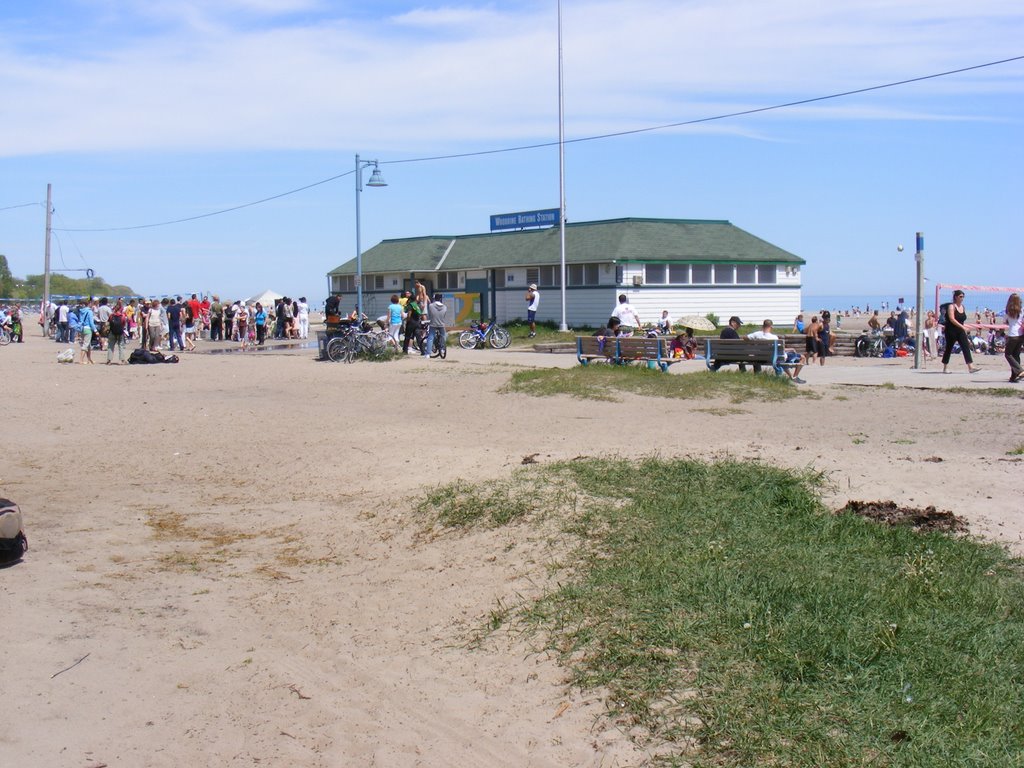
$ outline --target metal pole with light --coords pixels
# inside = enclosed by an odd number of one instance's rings
[[[361,161],[360,156],[356,153],[355,158],[355,210],[356,248],[357,318],[361,319],[363,312],[363,291],[361,245],[360,199],[362,188],[362,169],[372,165],[374,169],[366,185],[370,187],[383,187],[388,185],[380,174],[378,160],[366,161]]]
[[[916,251],[915,255],[916,269],[916,307],[914,332],[915,336],[914,369],[921,369],[923,338],[922,322],[923,306],[924,260],[923,232],[916,232]],[[932,350],[933,355],[936,350]]]
[[[560,198],[560,280],[561,302],[561,315],[560,332],[568,331],[567,320],[566,291],[566,249],[565,238],[566,220],[564,152],[564,105],[563,82],[562,29],[561,2],[559,0],[558,5],[558,88],[559,110],[559,176]]]

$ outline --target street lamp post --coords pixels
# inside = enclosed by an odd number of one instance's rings
[[[914,369],[922,369],[922,361],[923,333],[922,327],[924,268],[924,237],[922,232],[916,232],[916,250],[915,254],[916,272],[916,306],[914,334],[915,332]],[[933,355],[936,350],[932,350]]]
[[[382,187],[387,186],[386,181],[382,178],[377,160],[367,161],[362,161],[357,153],[355,159],[355,212],[356,248],[357,318],[361,320],[363,312],[363,291],[361,245],[361,233],[360,202],[362,187],[362,169],[372,165],[374,169],[366,185],[370,187]]]

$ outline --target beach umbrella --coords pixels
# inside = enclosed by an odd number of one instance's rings
[[[680,325],[694,330],[711,331],[717,330],[715,324],[705,317],[697,315],[686,315],[676,319],[676,325]]]

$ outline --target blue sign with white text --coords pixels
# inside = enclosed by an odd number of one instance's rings
[[[560,209],[547,209],[534,211],[494,215],[490,216],[490,231],[531,227],[552,226],[558,224],[560,219]]]

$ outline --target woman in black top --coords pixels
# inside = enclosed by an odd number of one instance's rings
[[[945,348],[942,359],[943,367],[943,373],[949,373],[948,366],[954,344],[959,343],[970,373],[975,373],[981,369],[973,365],[972,346],[967,331],[963,324],[967,316],[963,305],[964,293],[961,289],[953,292],[953,302],[947,308],[947,316],[945,320]]]
[[[405,306],[406,314],[403,344],[403,353],[408,354],[410,345],[415,339],[420,326],[420,319],[424,311],[417,300],[417,296],[410,296]]]

